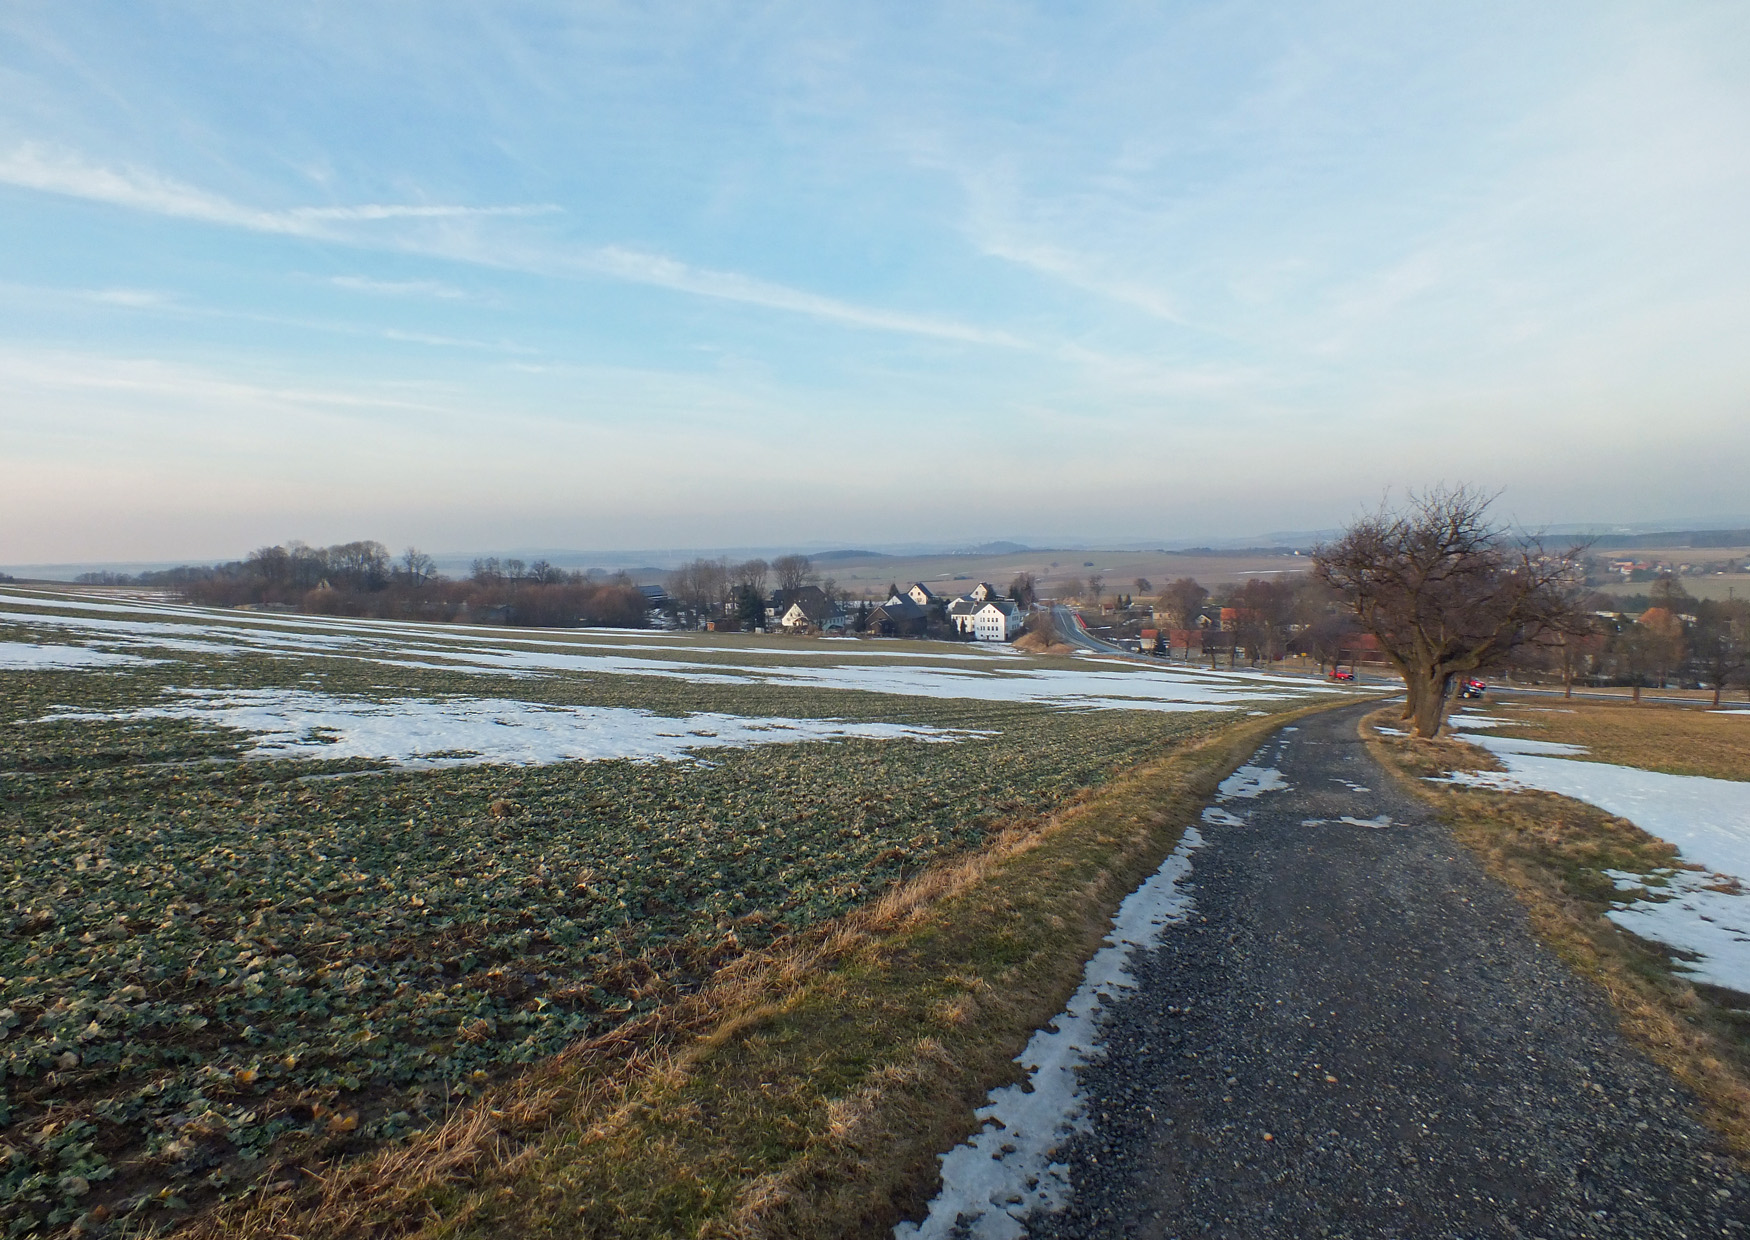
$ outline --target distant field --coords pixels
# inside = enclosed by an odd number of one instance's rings
[[[1084,788],[1245,714],[1297,707],[1327,689],[1304,680],[1078,659],[1040,659],[960,644],[435,627],[228,612],[9,589],[0,592],[0,877],[7,931],[0,948],[7,1129],[0,1221],[21,1228],[130,1213],[147,1222],[239,1189],[281,1162],[355,1152],[431,1123],[494,1080],[673,1000],[746,951],[854,908],[932,861],[977,848],[996,824],[1047,812]]]
[[[1032,572],[1048,592],[1058,583],[1073,578],[1084,580],[1095,572],[1104,577],[1106,593],[1134,593],[1135,578],[1146,577],[1157,589],[1174,578],[1190,576],[1207,585],[1241,581],[1253,576],[1269,576],[1309,571],[1309,557],[1270,553],[1237,555],[1126,551],[1061,550],[1031,551],[995,556],[894,557],[844,561],[822,560],[815,569],[853,594],[882,591],[891,581],[902,586],[921,580],[939,593],[957,593],[981,581],[989,581],[1004,589],[1019,572]]]
[[[1712,574],[1704,576],[1681,576],[1679,581],[1685,591],[1696,598],[1712,600],[1722,600],[1733,597],[1741,599],[1750,598],[1750,574],[1736,573],[1732,574]],[[1618,597],[1646,595],[1652,586],[1652,582],[1619,582],[1611,581],[1596,587],[1599,592]]]

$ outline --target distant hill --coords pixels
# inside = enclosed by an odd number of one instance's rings
[[[1001,555],[1025,552],[1033,549],[1029,546],[1011,541],[993,541],[971,548],[966,554]]]
[[[892,558],[884,554],[868,550],[846,549],[812,554],[810,558],[817,563],[828,563],[861,560]]]
[[[1750,546],[1750,529],[1729,530],[1700,530],[1657,532],[1615,536],[1604,534],[1594,536],[1596,546],[1621,549],[1638,548],[1687,548],[1700,549]]]

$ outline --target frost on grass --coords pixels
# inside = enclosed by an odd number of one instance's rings
[[[437,767],[477,764],[536,765],[579,760],[683,761],[703,749],[854,739],[948,742],[990,733],[872,722],[750,717],[701,712],[677,718],[629,708],[546,705],[506,699],[349,698],[296,689],[183,690],[167,704],[110,712],[59,711],[47,720],[103,720],[184,719],[249,732],[254,738],[249,757],[377,760],[403,766]]]
[[[1047,1028],[1037,1031],[1017,1060],[1028,1072],[1025,1082],[991,1091],[988,1103],[975,1112],[983,1126],[971,1139],[941,1156],[943,1187],[922,1223],[901,1223],[895,1230],[895,1237],[966,1237],[970,1240],[1015,1240],[1027,1234],[1024,1220],[1032,1211],[1061,1211],[1071,1196],[1068,1166],[1057,1158],[1059,1145],[1075,1134],[1092,1131],[1076,1071],[1105,1053],[1100,1037],[1105,1005],[1116,993],[1135,988],[1130,962],[1135,952],[1152,950],[1168,927],[1184,923],[1194,907],[1187,881],[1191,871],[1190,854],[1204,842],[1196,828],[1188,828],[1180,843],[1155,874],[1121,903],[1103,947],[1085,966],[1082,983],[1065,1009]]]
[[[1504,790],[1536,789],[1580,800],[1632,822],[1647,833],[1675,845],[1686,861],[1702,869],[1665,872],[1635,879],[1640,897],[1608,912],[1609,919],[1638,936],[1667,945],[1694,959],[1678,959],[1676,967],[1700,981],[1750,995],[1750,902],[1739,886],[1750,882],[1750,783],[1674,774],[1575,759],[1586,752],[1583,747],[1489,735],[1470,735],[1465,738],[1497,755],[1505,771],[1459,771],[1449,777],[1452,783]],[[1461,717],[1454,722],[1461,728],[1471,721]]]

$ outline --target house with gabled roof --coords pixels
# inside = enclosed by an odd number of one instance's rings
[[[973,633],[979,641],[1009,641],[1020,634],[1026,618],[1026,611],[1012,600],[992,599],[982,603],[973,616]]]
[[[896,595],[871,611],[867,621],[868,631],[879,636],[922,636],[928,626],[928,610],[906,595]]]

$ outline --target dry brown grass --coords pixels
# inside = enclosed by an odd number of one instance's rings
[[[1623,820],[1580,802],[1542,792],[1504,792],[1430,784],[1424,777],[1445,771],[1486,767],[1493,760],[1481,750],[1455,741],[1424,742],[1381,736],[1368,725],[1393,722],[1384,710],[1364,721],[1362,731],[1375,755],[1417,795],[1432,803],[1460,840],[1479,857],[1490,874],[1507,885],[1524,904],[1535,932],[1579,974],[1601,987],[1612,1002],[1624,1032],[1701,1099],[1704,1116],[1750,1164],[1750,1032],[1732,1006],[1673,971],[1667,955],[1604,919],[1616,890],[1605,869],[1645,872],[1677,864],[1677,849]]]
[[[1077,648],[1067,643],[1057,640],[1053,634],[1037,631],[1025,633],[1012,643],[1016,648],[1033,654],[1066,656],[1074,654]]]
[[[1750,717],[1666,704],[1627,705],[1586,702],[1577,699],[1551,703],[1514,700],[1488,703],[1487,714],[1514,720],[1516,727],[1498,730],[1504,735],[1518,735],[1585,746],[1592,760],[1681,774],[1750,781]]]
[[[841,1237],[885,1235],[902,1215],[919,1212],[935,1188],[936,1155],[975,1129],[973,1110],[992,1086],[1015,1078],[1014,1058],[1034,1029],[1061,1010],[1118,902],[1158,865],[1222,778],[1249,755],[1268,732],[1307,711],[1242,722],[1155,762],[1046,820],[1017,824],[980,853],[928,870],[858,913],[735,962],[709,987],[613,1035],[580,1045],[401,1146],[208,1215],[189,1234],[236,1238],[539,1236]]]

